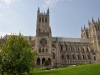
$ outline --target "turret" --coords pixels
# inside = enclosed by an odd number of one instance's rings
[[[92,16],[92,23],[96,23],[95,22],[93,18]]]
[[[47,10],[47,14],[49,15],[49,7]]]
[[[38,7],[37,15],[38,14],[40,13],[40,8]]]

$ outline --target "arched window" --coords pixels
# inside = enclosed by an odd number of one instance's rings
[[[85,59],[85,57],[86,56],[82,55],[82,58]]]
[[[44,22],[44,17],[42,17],[42,22]]]
[[[44,52],[44,48],[43,47],[42,52]]]
[[[40,58],[37,58],[37,65],[40,65]]]
[[[89,49],[87,48],[86,52],[89,52]]]
[[[80,59],[80,55],[77,55],[78,61]]]
[[[39,52],[41,52],[41,49],[39,49]]]
[[[94,60],[96,60],[96,56],[94,56]]]
[[[51,60],[52,59],[48,58],[49,65],[51,65]]]
[[[64,55],[62,53],[61,58],[62,59],[64,59]]]
[[[53,53],[53,59],[55,59],[55,53]]]
[[[52,42],[52,47],[55,48],[56,48],[55,44],[53,43]]]
[[[41,18],[39,18],[39,22],[41,22]]]
[[[65,45],[66,50],[68,50],[67,45]]]
[[[45,58],[43,58],[42,61],[42,66],[44,64]]]
[[[45,22],[47,22],[47,18],[45,18]]]
[[[72,59],[75,59],[75,55],[72,55]]]
[[[71,59],[70,58],[69,54],[65,55],[67,56],[67,59]]]
[[[84,52],[84,48],[83,47],[81,52]]]
[[[87,55],[87,59],[90,59],[90,55]]]
[[[60,50],[63,50],[63,47],[60,43]]]

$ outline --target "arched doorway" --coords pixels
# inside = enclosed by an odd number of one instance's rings
[[[37,65],[40,65],[40,58],[37,58]]]
[[[45,58],[43,58],[42,61],[42,66],[44,64]]]
[[[51,60],[52,59],[48,58],[49,65],[51,65]]]

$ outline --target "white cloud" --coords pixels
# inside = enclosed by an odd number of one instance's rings
[[[21,1],[19,0],[1,0],[4,2],[8,5],[9,5],[14,2],[17,1]]]
[[[0,4],[0,9],[2,6],[2,4]]]
[[[10,35],[12,33],[4,32],[0,31],[0,37],[3,36],[7,35],[6,34]]]
[[[43,7],[54,7],[58,2],[63,1],[73,1],[71,0],[44,0],[45,4],[43,4]]]

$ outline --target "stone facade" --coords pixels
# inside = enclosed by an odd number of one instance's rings
[[[92,22],[89,21],[88,23],[89,27],[87,29],[84,25],[84,28],[81,28],[81,38],[72,38],[56,37],[52,37],[52,33],[51,28],[49,24],[50,20],[49,15],[49,10],[48,8],[46,13],[41,13],[39,8],[38,7],[37,15],[36,32],[36,36],[24,36],[30,43],[32,46],[32,51],[37,51],[38,53],[38,55],[35,61],[35,64],[39,67],[43,67],[43,64],[45,60],[48,60],[51,67],[57,66],[74,65],[82,63],[89,64],[96,63],[100,62],[99,54],[100,46],[100,21],[98,18],[98,22],[95,22],[92,17]],[[3,37],[3,39],[1,39],[1,42],[5,40],[4,39],[8,39],[10,35],[7,35]]]

